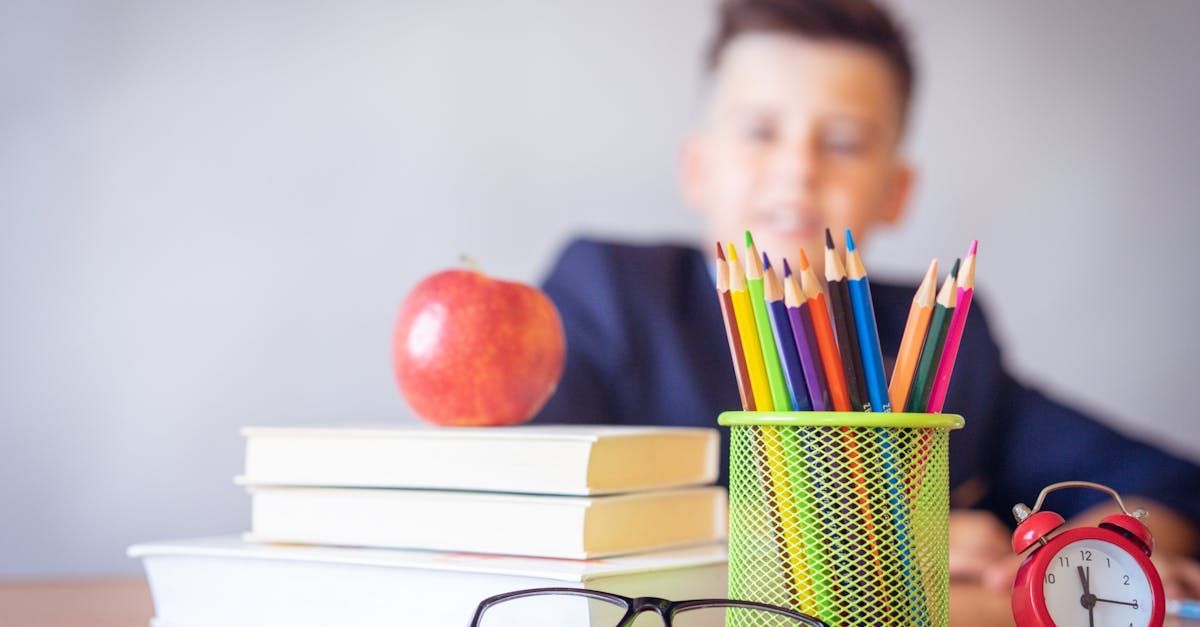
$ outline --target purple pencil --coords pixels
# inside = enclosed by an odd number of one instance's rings
[[[801,290],[796,278],[792,274],[788,261],[784,258],[785,303],[804,374],[809,397],[814,411],[827,411],[829,407],[826,383],[812,316],[807,300],[801,297]]]

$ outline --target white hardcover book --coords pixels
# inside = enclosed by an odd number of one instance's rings
[[[419,551],[249,544],[233,536],[140,544],[129,548],[129,556],[143,560],[155,606],[155,627],[326,627],[330,626],[391,627],[418,625],[425,627],[467,627],[480,600],[500,593],[536,587],[565,587],[595,589],[630,596],[656,596],[676,600],[692,598],[725,598],[727,589],[726,550],[723,544],[588,561],[508,557]],[[593,619],[582,605],[540,604],[545,614],[524,615],[522,627],[550,625],[557,627],[612,627]]]
[[[246,440],[245,472],[239,481],[245,484],[344,487],[382,487],[492,491],[522,493],[593,495],[711,484],[717,479],[719,439],[716,430],[699,428],[542,425],[475,428],[443,428],[413,425],[352,428],[307,428],[249,427],[242,430]]]
[[[727,501],[724,488],[707,487],[605,496],[580,497],[421,490],[342,488],[255,487],[249,488],[252,498],[252,528],[246,539],[257,541],[390,548],[407,548],[577,559],[587,559],[723,540],[727,529]]]

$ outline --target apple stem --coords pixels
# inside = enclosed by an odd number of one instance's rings
[[[482,274],[483,272],[481,268],[477,262],[471,257],[464,253],[460,253],[460,261],[466,265],[471,269],[476,272]]]

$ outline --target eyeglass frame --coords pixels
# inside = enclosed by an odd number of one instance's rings
[[[655,611],[662,619],[665,627],[672,627],[674,615],[680,612],[703,608],[737,608],[761,610],[781,616],[798,620],[802,624],[812,627],[829,627],[826,623],[817,618],[789,609],[762,603],[729,599],[699,599],[672,601],[657,597],[630,597],[596,590],[562,587],[546,587],[513,591],[489,597],[479,602],[469,627],[479,627],[486,611],[493,606],[504,602],[527,597],[558,594],[577,596],[624,604],[626,613],[611,627],[632,627],[639,614],[648,611]]]

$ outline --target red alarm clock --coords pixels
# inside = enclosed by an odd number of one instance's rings
[[[1057,627],[1079,626],[1086,627],[1117,625],[1124,627],[1160,626],[1164,623],[1165,601],[1161,579],[1150,558],[1154,543],[1150,530],[1140,521],[1148,515],[1140,508],[1129,513],[1117,492],[1103,485],[1078,480],[1053,484],[1043,489],[1032,509],[1021,503],[1012,508],[1018,525],[1012,537],[1012,549],[1019,554],[1034,547],[1021,565],[1015,579],[1012,597],[1013,616],[1018,626]],[[1084,487],[1106,492],[1115,499],[1123,513],[1108,516],[1096,527],[1073,528],[1049,537],[1066,522],[1059,514],[1041,509],[1045,497],[1058,489]]]

